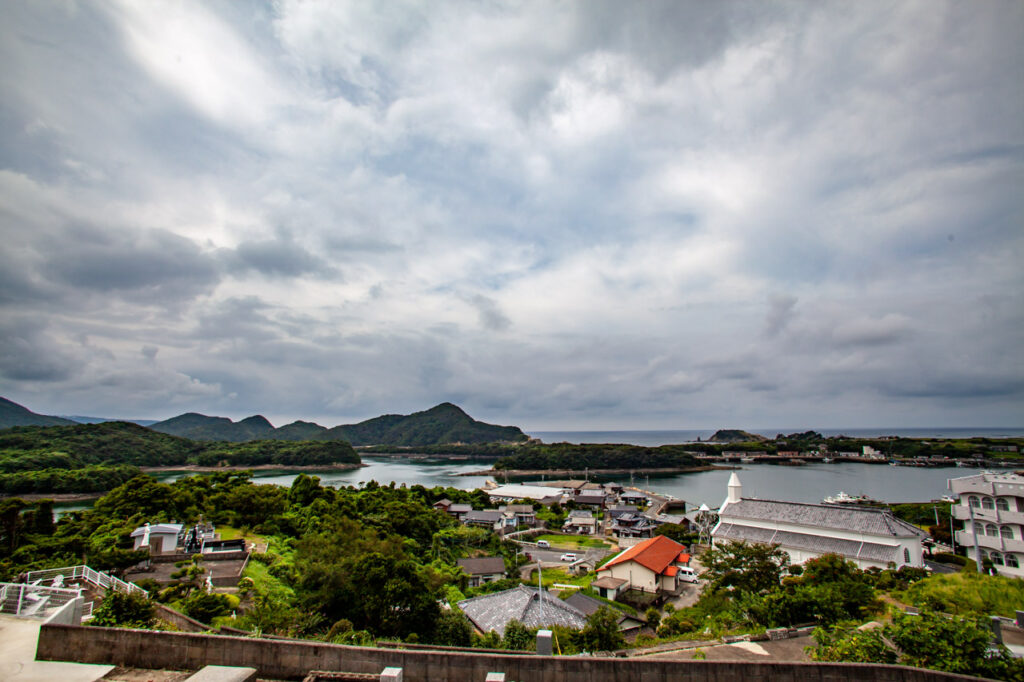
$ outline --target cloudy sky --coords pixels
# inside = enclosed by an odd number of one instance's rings
[[[979,2],[397,2],[89,2],[33,0],[0,7],[0,394],[42,413],[164,418],[189,410],[238,418],[260,412],[279,424],[299,417],[331,425],[453,401],[479,419],[534,429],[919,426],[1022,426],[1024,411],[1024,2]]]

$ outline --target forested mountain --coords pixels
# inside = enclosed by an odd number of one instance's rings
[[[445,402],[428,410],[408,415],[385,415],[353,425],[339,426],[329,430],[328,434],[336,434],[355,445],[366,445],[381,444],[410,446],[455,443],[483,443],[509,441],[524,441],[528,438],[518,427],[492,425],[474,420],[456,405]]]
[[[75,424],[73,421],[54,416],[36,414],[23,406],[4,398],[0,398],[0,429],[16,426],[28,426],[33,425],[50,426]]]
[[[275,429],[263,416],[254,416],[238,422],[222,417],[211,417],[194,413],[185,414],[151,425],[152,430],[199,440],[216,440],[238,442],[256,439],[334,441],[343,440],[355,445],[373,445],[420,446],[453,443],[481,443],[526,440],[526,436],[518,427],[492,425],[474,420],[461,409],[450,403],[443,403],[428,410],[408,415],[386,415],[355,424],[337,426],[329,429],[311,422],[297,421]]]
[[[79,424],[51,427],[25,426],[0,431],[0,494],[86,492],[107,490],[136,475],[140,466],[226,465],[235,466],[275,465],[284,467],[305,465],[358,464],[361,459],[348,443],[340,440],[327,442],[258,440],[243,443],[201,442],[161,433],[128,422],[107,422],[99,424]]]

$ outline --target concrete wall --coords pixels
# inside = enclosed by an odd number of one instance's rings
[[[182,613],[163,604],[156,604],[156,614],[158,618],[169,622],[175,625],[183,631],[188,632],[202,632],[211,631],[212,627],[189,617]]]
[[[44,623],[49,623],[67,625],[80,625],[82,620],[84,601],[84,597],[78,597],[69,601],[62,607],[44,620]]]
[[[350,647],[313,642],[280,641],[251,638],[62,625],[43,625],[40,630],[36,658],[42,660],[72,661],[154,669],[198,669],[206,665],[256,667],[261,678],[302,679],[309,670],[378,673],[389,665],[403,668],[406,682],[447,682],[483,680],[488,672],[505,672],[508,679],[526,682],[697,682],[766,682],[777,680],[808,682],[932,682],[977,679],[968,677],[904,667],[853,664],[766,663],[696,661],[692,662],[638,660],[634,659],[500,655],[495,653],[437,652]]]

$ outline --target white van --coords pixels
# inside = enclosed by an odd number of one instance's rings
[[[540,548],[550,548],[550,544],[549,541],[543,540],[538,540],[537,543],[537,547]]]
[[[699,581],[698,575],[692,568],[686,567],[678,567],[677,578],[678,582],[695,583]]]

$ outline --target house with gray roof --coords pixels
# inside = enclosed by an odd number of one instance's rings
[[[587,617],[581,611],[544,590],[520,585],[512,589],[471,598],[459,602],[458,606],[482,635],[492,630],[502,637],[508,623],[513,620],[517,620],[528,628],[547,627],[558,625],[573,629],[583,629]]]
[[[131,534],[133,542],[133,549],[137,550],[148,548],[151,554],[172,554],[176,552],[178,544],[183,535],[183,525],[176,523],[162,523],[152,524],[147,523],[135,529]]]
[[[469,577],[468,587],[477,587],[485,583],[503,579],[505,575],[505,563],[503,557],[479,557],[475,558],[457,559],[456,563]]]
[[[812,504],[744,498],[738,476],[733,472],[728,484],[728,496],[719,513],[719,522],[712,531],[712,545],[717,546],[730,540],[777,545],[788,553],[792,564],[798,564],[828,553],[840,554],[863,569],[873,567],[885,568],[889,565],[923,567],[922,539],[927,535],[916,527],[897,518],[887,509],[841,505]]]

